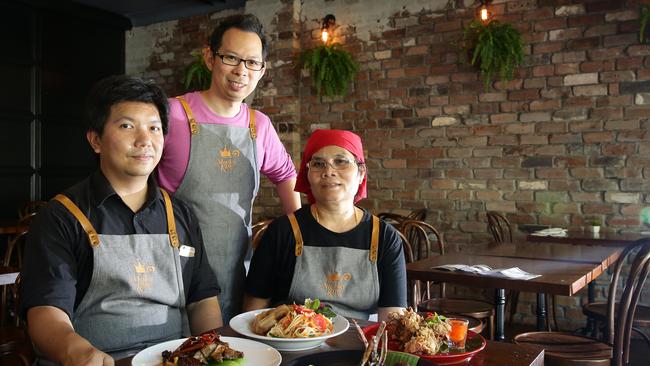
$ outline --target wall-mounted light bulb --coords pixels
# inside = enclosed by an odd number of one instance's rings
[[[483,6],[480,10],[480,17],[483,22],[484,22],[488,21],[489,17],[489,14],[486,6]]]
[[[327,30],[325,29],[323,30],[322,31],[321,38],[324,43],[327,43],[329,36],[329,34]]]

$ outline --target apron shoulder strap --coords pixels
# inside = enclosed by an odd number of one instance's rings
[[[296,241],[295,252],[295,256],[297,257],[302,255],[303,249],[303,244],[304,244],[299,225],[295,216],[292,212],[288,216],[293,232]]]
[[[170,197],[168,193],[164,189],[160,188],[162,194],[164,199],[167,221],[168,235],[169,233],[170,240],[172,247],[177,248],[179,247],[179,241],[175,223],[173,209]]]
[[[78,221],[87,235],[91,246],[96,248],[100,243],[98,235],[96,231],[88,219],[81,211],[76,204],[75,204],[66,196],[62,194],[58,194],[52,199],[61,203]]]
[[[380,221],[378,217],[372,214],[372,227],[371,244],[369,256],[370,261],[373,263],[377,261],[378,254],[379,236],[380,225]]]
[[[256,138],[256,134],[255,115],[256,110],[249,107],[249,128],[251,137],[254,141]]]
[[[176,99],[178,99],[180,102],[188,118],[189,125],[190,129],[192,135],[198,134],[199,130],[198,125],[193,115],[192,111],[187,102],[182,96],[177,96]]]

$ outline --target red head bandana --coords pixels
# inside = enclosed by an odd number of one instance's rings
[[[312,155],[317,151],[326,146],[337,146],[345,149],[354,155],[357,161],[361,163],[365,163],[362,143],[359,136],[349,131],[339,130],[315,130],[307,141],[305,149],[303,153],[300,167],[294,191],[307,194],[310,204],[315,202],[308,179],[308,169],[306,165],[311,159]],[[367,196],[366,189],[367,173],[365,174],[354,199],[355,204],[359,201]]]

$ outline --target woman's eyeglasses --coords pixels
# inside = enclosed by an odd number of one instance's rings
[[[328,165],[335,170],[345,170],[349,169],[354,165],[359,163],[352,160],[344,158],[336,158],[328,161],[320,159],[310,160],[306,165],[311,171],[318,172],[322,171],[326,169]]]

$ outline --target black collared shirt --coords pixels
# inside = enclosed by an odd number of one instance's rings
[[[56,201],[50,201],[47,206],[42,208],[31,224],[24,253],[24,263],[21,273],[22,280],[21,295],[23,314],[31,307],[47,305],[58,307],[71,316],[87,291],[92,277],[93,253],[87,235],[77,220],[63,205]],[[101,172],[97,170],[92,175],[64,192],[84,213],[99,234],[116,235],[145,234],[167,234],[167,222],[163,197],[154,179],[150,178],[148,184],[147,201],[136,214],[125,204]],[[181,257],[185,295],[187,304],[218,295],[220,291],[215,274],[209,266],[197,218],[187,204],[172,197],[174,216],[181,245],[195,247],[194,257]]]

